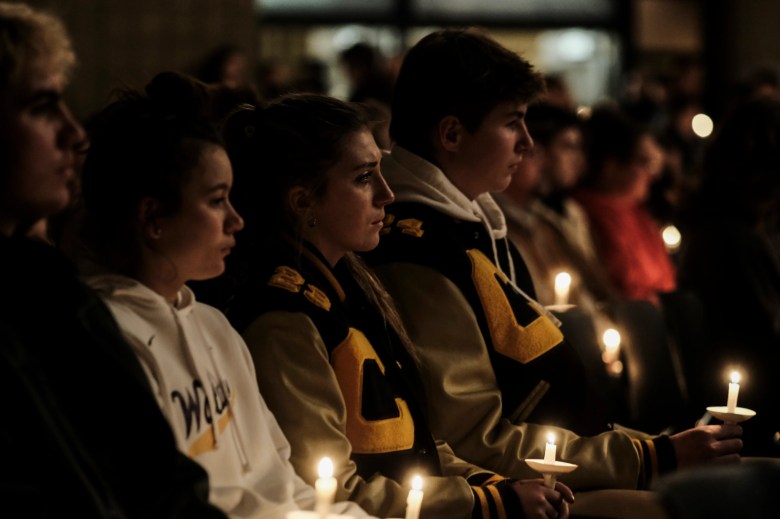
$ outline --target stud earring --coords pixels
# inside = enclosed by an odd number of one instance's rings
[[[310,228],[313,228],[317,226],[319,222],[317,217],[313,217],[309,219],[307,223]]]

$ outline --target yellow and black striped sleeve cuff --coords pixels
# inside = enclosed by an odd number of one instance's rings
[[[662,435],[648,440],[642,440],[634,439],[633,442],[638,454],[640,464],[639,477],[637,487],[639,489],[648,489],[658,477],[675,469],[677,464],[674,448],[668,435]]]
[[[472,519],[515,519],[523,517],[522,506],[518,495],[510,485],[513,481],[491,473],[480,473],[468,478],[474,498],[474,505],[471,515]]]

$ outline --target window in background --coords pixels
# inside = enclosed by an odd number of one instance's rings
[[[271,17],[293,17],[297,16],[313,18],[326,18],[351,16],[365,18],[386,19],[394,12],[396,0],[269,0],[254,0],[258,10],[264,15]]]
[[[606,23],[614,19],[616,13],[615,0],[526,0],[520,1],[498,0],[412,0],[412,10],[415,17],[426,19],[444,18],[454,20],[479,20],[522,21],[526,24],[539,22],[556,23],[575,21],[584,24]]]
[[[534,63],[543,73],[559,75],[569,87],[574,101],[577,105],[591,106],[608,97],[615,98],[619,93],[620,59],[620,44],[618,39],[606,31],[588,30],[573,28],[567,29],[542,31],[537,34],[535,41],[536,47]]]

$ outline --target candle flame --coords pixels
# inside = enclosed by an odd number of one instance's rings
[[[417,475],[416,475],[412,478],[411,485],[412,489],[415,490],[420,491],[422,488],[423,483],[422,480],[421,476]]]
[[[553,444],[555,444],[555,440],[556,438],[554,433],[552,432],[548,432],[547,437],[547,439],[548,443]]]
[[[565,290],[569,288],[572,280],[571,275],[567,272],[559,272],[555,277],[555,287],[559,290]]]
[[[323,457],[320,461],[318,467],[318,474],[319,478],[329,478],[333,477],[334,469],[332,460],[328,457]]]
[[[730,377],[732,383],[737,384],[741,381],[741,377],[740,373],[736,371],[732,371]]]
[[[613,328],[609,328],[604,332],[603,337],[603,341],[605,345],[607,351],[614,353],[620,345],[621,341],[621,336],[619,332]]]
[[[664,242],[667,249],[673,251],[679,248],[682,240],[682,236],[679,230],[673,225],[669,225],[664,227],[662,231],[662,238]]]

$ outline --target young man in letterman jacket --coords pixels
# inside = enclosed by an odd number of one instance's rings
[[[542,81],[529,63],[485,36],[469,30],[444,30],[427,36],[408,52],[396,83],[390,131],[395,146],[382,160],[382,170],[397,199],[388,209],[380,246],[365,256],[395,300],[420,360],[433,433],[448,442],[459,457],[509,476],[524,478],[534,475],[523,459],[543,457],[548,431],[556,434],[559,458],[580,467],[562,479],[574,489],[604,488],[647,489],[654,478],[675,468],[714,460],[739,459],[741,427],[732,425],[698,427],[670,436],[652,436],[634,431],[614,430],[591,392],[579,359],[560,332],[555,317],[534,300],[534,289],[525,264],[515,248],[507,241],[504,216],[489,194],[506,188],[521,159],[534,145],[523,120],[528,105],[544,87]]]

